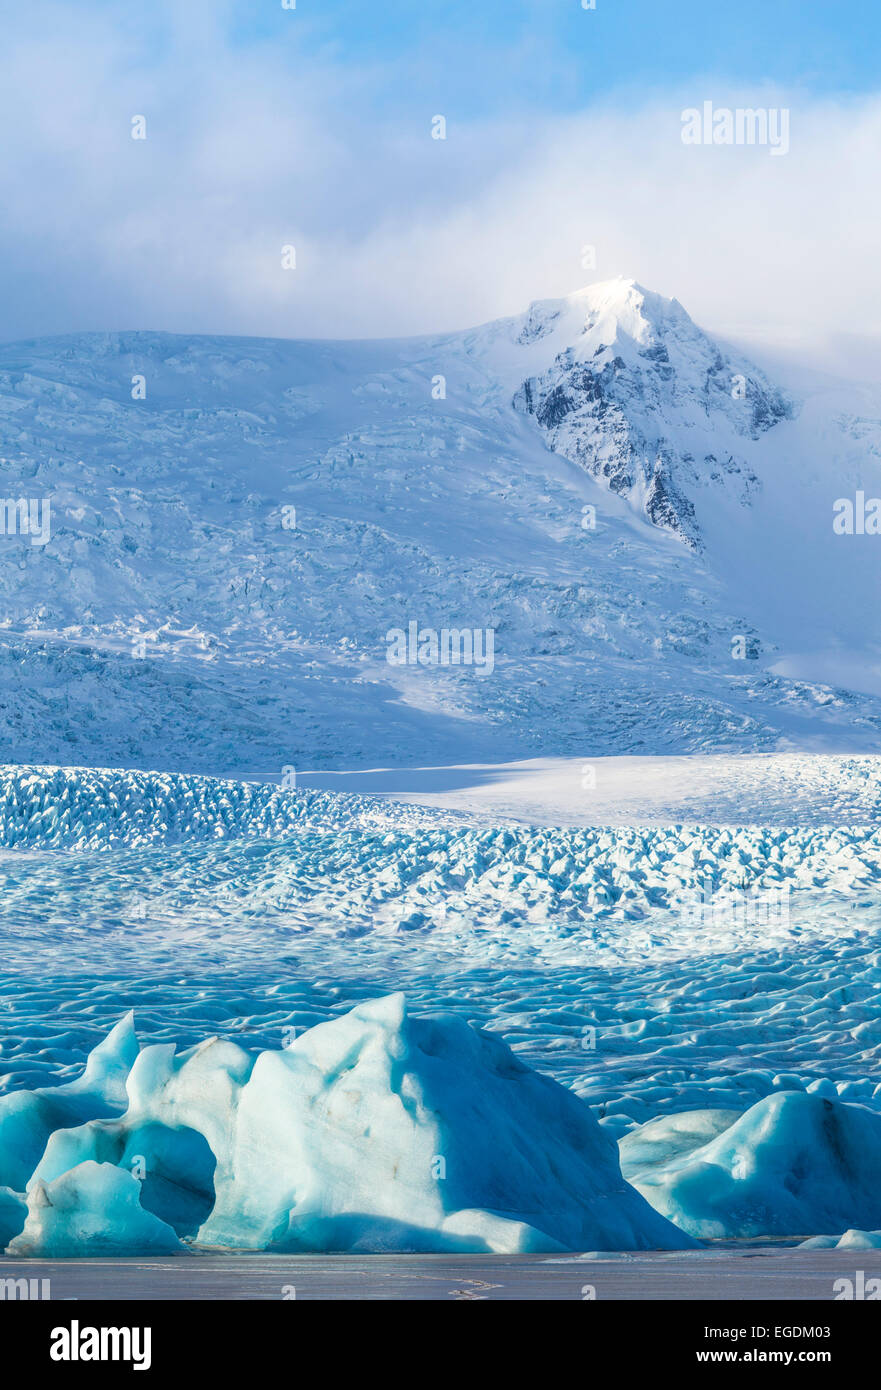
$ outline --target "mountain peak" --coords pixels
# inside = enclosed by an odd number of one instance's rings
[[[524,344],[551,337],[559,351],[564,346],[575,348],[579,359],[593,356],[598,348],[634,344],[639,348],[651,347],[667,327],[679,326],[681,332],[700,333],[678,300],[666,298],[642,286],[634,279],[619,277],[611,280],[596,282],[572,292],[564,297],[533,302],[524,316],[515,321],[521,327],[517,341]]]
[[[644,308],[649,316],[654,318],[678,303],[648,289],[632,278],[619,276],[608,280],[593,282],[572,292],[564,298],[579,308],[585,307],[592,312],[612,311],[624,313],[635,312],[641,315]]]
[[[790,404],[753,365],[732,356],[695,324],[680,303],[648,290],[632,279],[619,278],[590,285],[561,299],[535,302],[519,322],[518,343],[533,349],[532,372],[514,395],[514,407],[534,416],[546,432],[548,446],[579,464],[613,491],[627,498],[636,511],[697,550],[703,545],[694,498],[708,487],[721,487],[743,503],[760,484],[749,460],[750,444],[793,411]]]

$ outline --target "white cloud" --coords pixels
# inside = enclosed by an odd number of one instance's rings
[[[511,120],[470,126],[448,111],[448,140],[430,139],[430,119],[376,117],[373,84],[394,82],[394,73],[376,69],[358,79],[342,67],[303,65],[288,45],[231,48],[219,23],[188,22],[171,45],[145,55],[143,38],[56,9],[54,24],[24,33],[0,55],[0,172],[4,193],[0,222],[5,337],[99,328],[163,328],[176,331],[335,336],[391,335],[466,326],[620,272],[681,300],[699,322],[736,335],[880,333],[881,270],[876,248],[881,196],[876,175],[881,134],[881,97],[832,104],[776,91],[723,91],[711,84],[663,94],[627,95],[569,119],[515,113]],[[708,98],[717,104],[791,107],[791,152],[775,159],[763,148],[684,146],[680,139],[680,111]],[[130,119],[147,116],[148,141],[130,140]],[[281,247],[297,244],[298,270],[281,269]],[[583,244],[597,245],[597,271],[581,269]]]

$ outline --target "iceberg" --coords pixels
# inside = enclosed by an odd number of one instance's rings
[[[129,1012],[89,1055],[82,1076],[73,1081],[58,1086],[16,1091],[0,1096],[0,1185],[19,1192],[23,1190],[43,1152],[50,1134],[59,1128],[94,1118],[120,1114],[126,1107],[127,1100],[125,1086],[127,1075],[138,1053],[138,1044],[132,1016]]]
[[[86,1254],[96,1256],[117,1256],[178,1253],[184,1249],[171,1228],[141,1206],[139,1184],[131,1174],[109,1164],[88,1161],[70,1170],[51,1184],[36,1182],[29,1191],[25,1227],[7,1246],[9,1256],[25,1257],[62,1258]]]
[[[799,1249],[843,1249],[858,1250],[881,1249],[881,1231],[865,1231],[851,1228],[840,1237],[832,1236],[822,1236],[814,1237],[800,1243]]]
[[[700,1239],[803,1236],[809,1232],[832,1233],[862,1224],[881,1225],[881,1117],[859,1104],[834,1101],[816,1092],[781,1091],[767,1096],[733,1119],[729,1111],[690,1112],[656,1119],[630,1132],[619,1145],[624,1175],[657,1209],[683,1230]]]
[[[0,1248],[5,1248],[8,1243],[21,1232],[27,1215],[27,1206],[24,1198],[5,1187],[0,1187]]]
[[[411,1017],[401,993],[359,1004],[347,1014],[307,1029],[283,1050],[250,1054],[231,1042],[213,1037],[179,1054],[170,1043],[147,1046],[137,1056],[126,1079],[127,1111],[52,1131],[28,1181],[28,1212],[24,1230],[10,1245],[10,1253],[139,1253],[188,1241],[202,1248],[281,1251],[535,1252],[690,1248],[695,1242],[656,1211],[622,1176],[615,1140],[597,1122],[589,1106],[566,1087],[524,1065],[504,1043],[451,1015]]]

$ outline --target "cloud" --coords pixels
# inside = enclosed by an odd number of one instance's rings
[[[881,96],[834,102],[776,90],[723,90],[714,82],[666,92],[625,92],[572,116],[518,110],[507,119],[460,121],[455,110],[396,111],[386,98],[395,70],[381,62],[357,72],[333,55],[307,61],[296,41],[233,44],[219,7],[200,3],[152,28],[108,25],[98,12],[72,15],[66,7],[40,7],[40,25],[22,20],[0,59],[0,176],[4,189],[0,239],[5,338],[115,327],[296,336],[386,336],[467,326],[621,272],[682,301],[698,321],[727,333],[771,337],[880,332],[881,273],[876,248],[881,196],[875,174],[881,142]],[[706,100],[725,106],[789,106],[792,151],[777,159],[765,148],[683,146],[681,110]],[[435,113],[449,121],[446,141],[430,138]],[[129,137],[134,115],[147,117],[147,140]],[[282,246],[296,245],[297,270],[282,269]],[[596,246],[596,271],[582,267],[582,247]]]

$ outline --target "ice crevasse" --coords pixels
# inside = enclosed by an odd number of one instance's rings
[[[180,1054],[168,1043],[139,1048],[129,1015],[90,1056],[83,1078],[70,1084],[0,1097],[0,1234],[10,1255],[46,1257],[183,1252],[191,1247],[291,1251],[519,1252],[688,1248],[695,1241],[660,1214],[622,1177],[615,1140],[598,1124],[587,1104],[559,1083],[526,1067],[503,1042],[449,1015],[411,1017],[402,994],[390,994],[307,1030],[283,1050],[249,1053],[227,1040],[213,1037]]]

